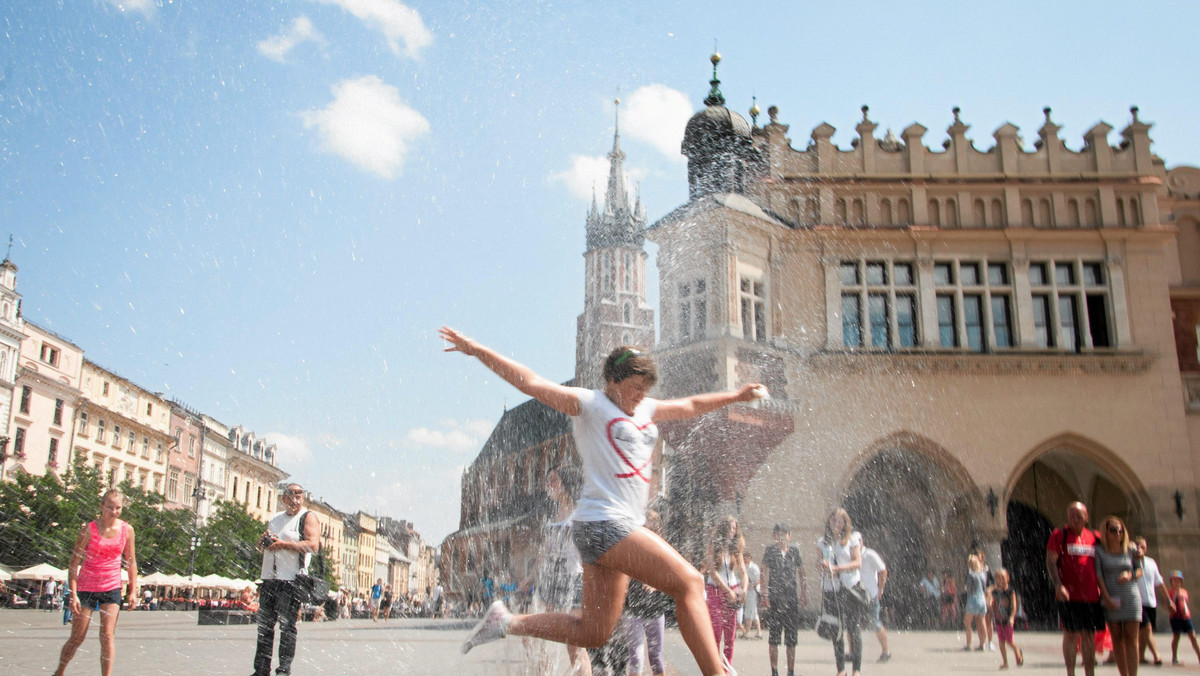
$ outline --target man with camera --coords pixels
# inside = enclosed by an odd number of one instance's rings
[[[273,515],[259,544],[263,556],[261,573],[262,583],[259,594],[258,633],[253,676],[269,676],[272,657],[276,622],[280,624],[279,661],[275,675],[289,675],[295,651],[299,615],[304,599],[304,591],[297,582],[298,577],[306,574],[310,557],[319,547],[320,524],[316,515],[303,508],[304,489],[294,482],[286,487],[280,498],[284,511]]]

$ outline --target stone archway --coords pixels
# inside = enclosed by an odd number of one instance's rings
[[[1078,500],[1087,505],[1093,526],[1107,515],[1113,514],[1123,519],[1131,533],[1140,534],[1154,532],[1154,514],[1144,488],[1131,469],[1116,455],[1096,442],[1079,435],[1063,434],[1047,440],[1030,452],[1017,466],[1006,489],[1007,536],[1002,545],[1002,561],[1009,570],[1030,622],[1036,626],[1053,626],[1056,618],[1049,578],[1045,570],[1045,545],[1051,530],[1065,522],[1067,505]]]
[[[878,442],[864,457],[845,492],[844,504],[868,545],[879,552],[889,567],[889,581],[883,604],[894,625],[904,627],[919,626],[924,622],[923,605],[918,583],[926,570],[949,571],[960,578],[968,549],[978,539],[977,524],[981,523],[979,510],[982,502],[977,488],[962,465],[943,449],[926,438],[903,433]]]

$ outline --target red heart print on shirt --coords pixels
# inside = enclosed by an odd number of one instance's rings
[[[653,447],[657,437],[657,428],[652,421],[640,426],[630,419],[626,418],[615,418],[610,420],[606,428],[607,439],[618,457],[633,471],[614,475],[618,478],[629,478],[637,476],[647,483],[651,483],[651,478],[642,473],[652,464],[649,455],[640,466],[634,464],[632,458],[632,450],[637,444]]]

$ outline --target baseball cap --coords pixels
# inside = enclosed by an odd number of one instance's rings
[[[1175,570],[1171,573],[1170,578],[1178,578],[1182,580],[1183,578],[1183,574],[1181,570]]]

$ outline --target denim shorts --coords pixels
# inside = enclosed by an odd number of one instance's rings
[[[101,592],[93,591],[78,591],[76,594],[82,607],[98,610],[100,605],[113,604],[120,606],[122,602],[121,592],[121,588]]]
[[[572,522],[573,540],[575,545],[579,551],[582,561],[587,564],[593,564],[615,545],[633,533],[639,526],[630,520],[609,520],[607,521],[576,521]]]

